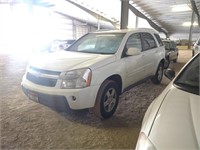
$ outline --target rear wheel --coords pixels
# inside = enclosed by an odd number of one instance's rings
[[[163,76],[163,72],[164,66],[162,62],[160,62],[155,75],[154,75],[152,79],[151,79],[154,84],[159,84],[161,81]]]
[[[99,90],[97,96],[96,100],[95,105],[92,109],[96,116],[100,117],[101,118],[108,118],[112,116],[116,110],[117,106],[118,106],[119,96],[119,91],[118,86],[115,81],[109,80],[105,80],[107,81],[104,81]]]

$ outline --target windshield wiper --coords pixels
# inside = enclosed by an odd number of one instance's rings
[[[67,49],[65,51],[77,52],[84,53],[93,53],[95,52],[89,51],[80,51]]]
[[[76,51],[78,50],[74,51],[76,50],[65,49],[65,51],[78,52],[82,53],[86,53],[99,54],[110,55],[115,53],[108,53],[104,52],[92,51],[86,51],[88,50],[80,51]]]
[[[109,53],[101,52],[97,52],[97,54],[107,54],[105,55],[115,54],[113,53]]]

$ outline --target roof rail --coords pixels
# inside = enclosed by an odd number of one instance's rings
[[[113,29],[101,29],[99,30],[95,30],[95,32],[102,31],[108,31]]]

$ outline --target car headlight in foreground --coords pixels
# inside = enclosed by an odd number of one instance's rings
[[[145,134],[146,133],[141,132],[139,136],[139,138],[137,143],[136,150],[156,150],[155,146],[153,144],[150,140]]]
[[[84,88],[90,86],[90,84],[92,76],[92,72],[89,68],[85,68],[83,69],[74,70],[70,71],[61,73],[60,78],[62,80],[61,83],[61,89],[71,89]]]

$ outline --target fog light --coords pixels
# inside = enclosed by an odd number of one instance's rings
[[[76,99],[76,97],[74,96],[72,96],[72,100],[75,101]]]

